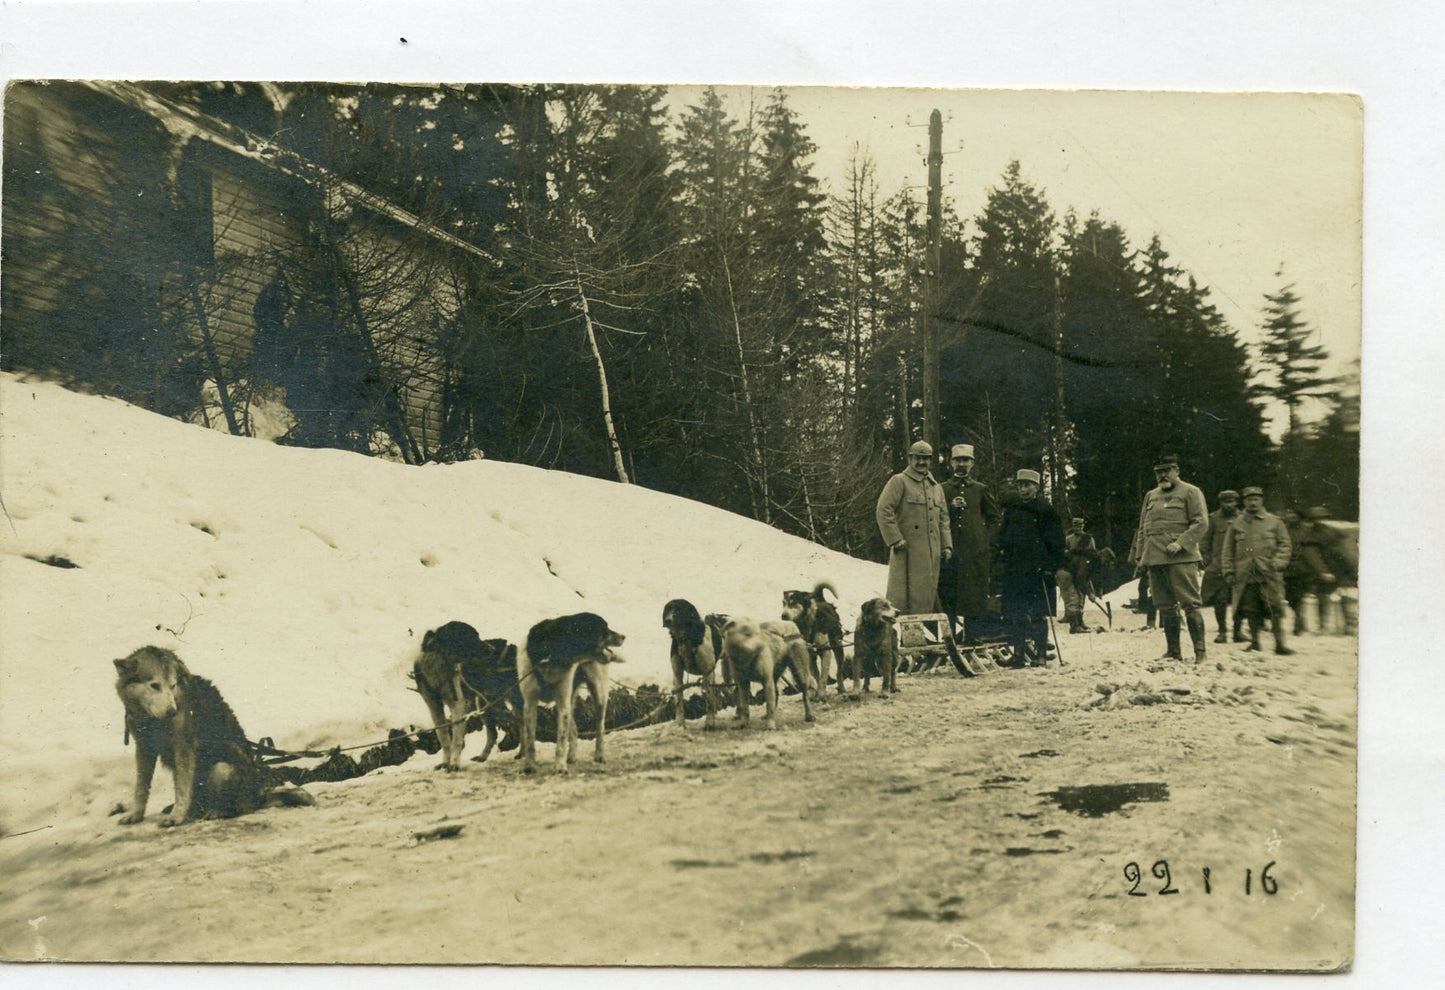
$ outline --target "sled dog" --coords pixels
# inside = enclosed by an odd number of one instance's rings
[[[136,740],[136,771],[132,805],[119,820],[124,826],[142,821],[145,815],[157,758],[173,773],[175,799],[158,823],[163,827],[176,826],[193,819],[234,817],[267,805],[313,805],[315,800],[301,788],[278,788],[251,749],[235,715],[211,681],[190,673],[175,652],[148,645],[114,662],[118,675],[116,691],[124,707],[126,738]]]

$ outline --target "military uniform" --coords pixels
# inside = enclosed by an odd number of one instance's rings
[[[998,551],[1002,565],[1000,585],[1004,621],[1014,648],[1015,663],[1027,662],[1031,655],[1034,665],[1042,665],[1048,658],[1048,618],[1054,611],[1052,578],[1064,559],[1063,527],[1058,515],[1041,494],[1029,499],[1013,497],[1006,500],[998,538]],[[1036,471],[1020,470],[1019,476],[1038,484]]]
[[[952,541],[942,487],[925,470],[921,475],[910,468],[889,478],[878,500],[874,514],[883,540],[890,547],[887,598],[901,614],[918,614],[936,611],[939,569],[945,548],[951,552]]]
[[[1221,565],[1232,588],[1232,604],[1238,614],[1244,614],[1249,620],[1251,641],[1248,650],[1259,650],[1259,630],[1262,617],[1271,619],[1277,653],[1286,654],[1293,652],[1285,644],[1282,622],[1285,602],[1283,574],[1291,558],[1291,539],[1284,521],[1262,509],[1255,513],[1246,510],[1230,523],[1224,542]],[[1245,489],[1246,494],[1258,489]]]
[[[965,621],[965,637],[970,638],[967,620],[987,615],[992,555],[990,541],[1001,520],[999,507],[986,486],[971,478],[961,480],[952,478],[942,483],[943,497],[949,513],[953,557],[942,569],[939,590],[945,611],[952,617],[962,617]],[[960,509],[954,504],[960,495],[964,504]]]
[[[1056,576],[1057,583],[1065,604],[1065,619],[1072,634],[1086,631],[1083,619],[1085,600],[1091,586],[1091,567],[1099,558],[1093,537],[1081,529],[1085,520],[1076,519],[1072,530],[1064,536],[1064,565],[1058,569]]]
[[[1207,538],[1200,544],[1204,563],[1201,593],[1202,603],[1214,609],[1218,631],[1215,642],[1222,643],[1227,641],[1226,622],[1230,601],[1230,593],[1222,567],[1222,556],[1223,544],[1229,525],[1238,515],[1238,510],[1227,514],[1222,504],[1220,509],[1210,515]],[[1232,627],[1233,638],[1236,642],[1243,641],[1241,630],[1241,618],[1236,611]],[[1219,495],[1221,503],[1231,499],[1238,501],[1238,493],[1227,490]]]
[[[1208,514],[1204,496],[1197,486],[1176,479],[1171,487],[1157,486],[1144,496],[1132,562],[1148,569],[1150,591],[1166,636],[1168,658],[1180,658],[1180,625],[1181,613],[1189,629],[1197,660],[1202,660],[1205,653],[1205,631],[1200,609],[1200,542],[1208,533]],[[1179,553],[1168,552],[1169,544],[1179,544]]]

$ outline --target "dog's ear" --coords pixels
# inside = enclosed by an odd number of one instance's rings
[[[132,655],[124,658],[120,658],[113,661],[118,673],[123,679],[132,676],[135,672],[137,668],[137,662],[133,653]]]
[[[434,647],[436,636],[436,630],[427,630],[424,635],[421,648],[424,651],[431,651]]]

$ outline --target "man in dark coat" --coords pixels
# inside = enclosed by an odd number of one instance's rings
[[[1040,494],[1040,474],[1023,468],[1015,477],[1016,495],[1005,501],[998,538],[998,551],[1002,564],[1001,586],[1004,621],[1014,648],[1014,666],[1023,666],[1026,662],[1040,667],[1046,663],[1049,645],[1048,618],[1054,611],[1052,580],[1055,573],[1064,562],[1064,532],[1059,516]]]
[[[1001,513],[988,488],[970,476],[975,462],[973,445],[957,444],[951,450],[952,477],[942,485],[945,502],[948,506],[953,549],[951,560],[944,565],[940,574],[939,594],[945,611],[955,626],[962,618],[965,644],[972,645],[977,641],[976,630],[977,620],[988,613],[989,581],[992,557],[990,543],[1001,519]]]
[[[1201,545],[1204,566],[1201,595],[1203,604],[1213,607],[1218,630],[1214,642],[1227,643],[1226,620],[1230,602],[1230,595],[1222,568],[1222,553],[1224,541],[1229,525],[1239,512],[1239,493],[1232,490],[1220,491],[1218,498],[1219,508],[1210,515],[1207,539]],[[1243,642],[1241,616],[1235,613],[1232,632],[1234,642]]]
[[[1200,542],[1207,535],[1208,514],[1204,496],[1197,487],[1180,479],[1177,457],[1165,456],[1155,466],[1156,487],[1145,494],[1142,506],[1133,562],[1149,568],[1150,590],[1167,643],[1164,659],[1181,659],[1181,612],[1193,642],[1196,663],[1204,661],[1206,653],[1206,631],[1200,609]]]

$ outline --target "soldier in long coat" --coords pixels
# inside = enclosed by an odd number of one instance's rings
[[[888,479],[878,500],[875,515],[881,536],[889,548],[889,573],[887,598],[901,614],[917,614],[937,612],[937,590],[940,565],[952,555],[952,541],[942,488],[928,473],[933,449],[926,442],[918,441],[908,451],[908,468]]]
[[[1230,601],[1230,593],[1225,580],[1222,565],[1223,544],[1229,525],[1239,512],[1239,493],[1233,490],[1223,490],[1218,495],[1219,508],[1209,516],[1208,538],[1201,545],[1204,566],[1201,591],[1202,603],[1213,607],[1218,630],[1214,641],[1219,644],[1228,641],[1229,636],[1226,632],[1226,622]],[[1242,617],[1236,612],[1233,620],[1232,633],[1234,642],[1244,642],[1241,627]]]
[[[1196,663],[1206,656],[1206,632],[1201,611],[1199,564],[1201,560],[1200,543],[1207,533],[1208,511],[1201,489],[1180,479],[1177,457],[1164,457],[1154,468],[1157,485],[1144,496],[1132,562],[1148,568],[1150,589],[1166,638],[1166,659],[1180,659],[1181,612],[1193,642]]]
[[[1289,655],[1295,652],[1286,645],[1283,631],[1284,593],[1283,575],[1291,557],[1291,539],[1284,521],[1263,509],[1263,490],[1256,486],[1243,489],[1244,511],[1229,524],[1222,552],[1222,567],[1232,595],[1232,604],[1237,614],[1244,614],[1248,619],[1251,638],[1247,650],[1260,650],[1259,633],[1262,616],[1270,617],[1276,654]]]
[[[951,560],[941,571],[939,593],[944,609],[953,621],[964,620],[964,644],[976,643],[974,620],[987,614],[992,553],[990,543],[1001,519],[1000,510],[988,487],[969,476],[975,461],[973,445],[959,444],[952,448],[950,460],[953,476],[942,484],[943,494],[949,509],[950,529],[953,551]]]

